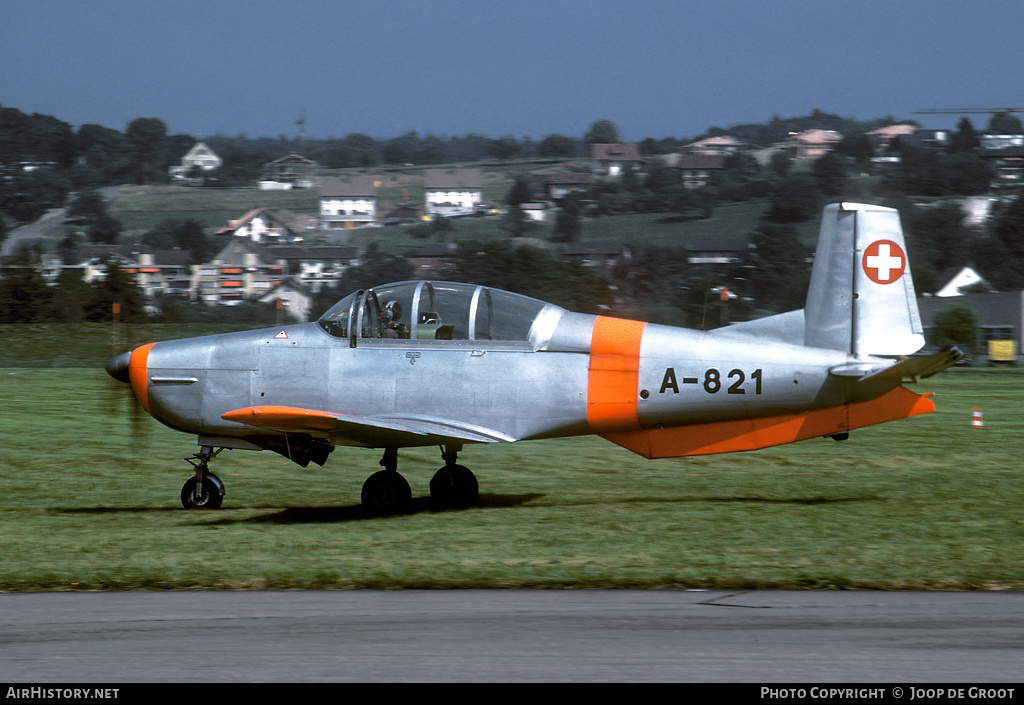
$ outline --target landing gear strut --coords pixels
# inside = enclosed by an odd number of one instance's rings
[[[363,485],[361,496],[363,506],[376,513],[383,514],[395,514],[407,511],[411,504],[411,489],[405,478],[397,472],[397,447],[387,447],[379,464],[385,468],[370,476]]]
[[[390,447],[385,449],[380,464],[384,469],[373,474],[365,482],[362,489],[362,503],[365,508],[377,514],[396,514],[407,512],[411,505],[411,491],[407,480],[397,472],[397,448]],[[456,463],[461,445],[442,446],[442,456],[446,464],[436,472],[430,483],[431,500],[435,508],[464,508],[475,503],[479,495],[477,478],[469,469]]]
[[[186,459],[195,469],[195,476],[186,481],[181,492],[181,500],[184,507],[190,509],[196,508],[217,509],[221,507],[225,491],[224,484],[218,476],[209,471],[207,463],[224,449],[215,449],[211,446],[203,446],[197,454]]]
[[[474,474],[466,467],[455,463],[462,445],[449,445],[442,448],[442,456],[446,464],[436,472],[430,483],[431,500],[436,508],[462,508],[473,505],[478,497],[478,483]]]

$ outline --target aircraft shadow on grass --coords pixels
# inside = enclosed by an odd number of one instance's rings
[[[520,507],[547,496],[539,493],[515,494],[484,493],[480,495],[476,504],[464,509],[449,508],[437,509],[427,497],[413,499],[409,509],[401,514],[385,515],[372,511],[362,504],[316,507],[287,507],[271,513],[243,518],[227,518],[220,514],[211,515],[211,520],[198,523],[209,526],[222,526],[240,524],[329,524],[382,519],[391,516],[407,516],[430,513],[445,513],[470,510],[488,510]],[[810,496],[806,497],[777,497],[745,496],[727,497],[677,496],[656,498],[640,496],[615,499],[598,499],[574,501],[561,501],[546,505],[562,507],[631,504],[788,504],[809,506],[883,501],[879,496],[845,497]],[[180,508],[173,506],[160,507],[63,507],[50,509],[52,513],[75,514],[100,514],[180,512]],[[236,509],[263,509],[260,507],[240,507]]]
[[[240,519],[229,519],[217,518],[203,523],[209,525],[252,524],[277,524],[281,525],[311,523],[339,523],[369,520],[376,520],[390,516],[407,516],[424,513],[444,513],[463,510],[454,508],[438,509],[433,505],[429,497],[413,498],[407,510],[397,514],[389,515],[376,512],[362,504],[330,507],[289,507],[273,513]],[[543,496],[535,493],[522,495],[480,494],[475,505],[465,509],[499,509],[520,506]]]

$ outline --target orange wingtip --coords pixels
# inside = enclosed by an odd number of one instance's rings
[[[794,414],[648,430],[602,434],[604,438],[647,458],[662,458],[746,451],[781,445],[816,437],[828,436],[863,427],[932,412],[936,410],[930,394],[919,395],[901,386],[876,399]]]
[[[327,431],[335,427],[337,416],[326,412],[295,407],[269,405],[242,408],[228,412],[222,415],[223,419],[254,426],[277,429],[299,429],[319,431]]]

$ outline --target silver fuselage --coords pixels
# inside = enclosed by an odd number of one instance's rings
[[[611,391],[624,407],[597,421],[587,405],[608,381],[594,375],[591,352],[597,316],[562,311],[539,349],[529,343],[456,340],[359,339],[357,344],[330,335],[316,323],[156,343],[147,353],[145,377],[149,412],[172,429],[223,440],[253,435],[252,426],[222,419],[223,414],[242,407],[276,405],[322,410],[343,410],[347,414],[369,417],[383,414],[422,415],[493,429],[517,440],[710,422],[793,413],[801,410],[830,407],[877,396],[898,385],[898,380],[856,387],[828,372],[848,359],[842,352],[652,324],[642,326],[635,375],[627,377],[629,392]],[[350,437],[332,437],[340,445],[389,446],[386,435],[369,431]]]

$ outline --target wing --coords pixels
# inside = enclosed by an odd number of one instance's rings
[[[358,416],[296,407],[267,405],[243,408],[224,413],[221,418],[264,429],[279,431],[301,431],[347,444],[367,445],[375,447],[431,445],[446,441],[482,443],[505,442],[516,440],[501,432],[470,424],[439,418],[417,415],[388,415]]]

